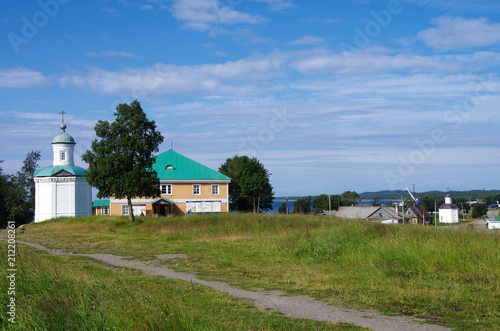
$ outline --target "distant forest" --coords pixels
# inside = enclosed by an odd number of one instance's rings
[[[408,199],[408,192],[401,190],[382,190],[384,191],[372,192],[366,192],[358,194],[362,200],[400,200],[402,196],[404,199]],[[482,198],[486,197],[500,194],[500,190],[470,190],[466,191],[449,191],[450,195],[454,198],[462,198],[459,200],[475,200],[478,198]],[[434,198],[436,199],[443,198],[448,192],[433,190],[435,191],[421,192],[416,192],[414,197],[418,198],[426,196],[430,198]],[[301,198],[304,196],[290,196],[286,198],[290,201],[293,201]],[[275,200],[285,200],[285,197],[275,197]]]
[[[372,192],[367,192],[359,194],[362,200],[369,200],[373,199],[382,200],[399,199],[403,196],[405,199],[408,195],[408,192],[400,190],[384,190],[386,191]],[[449,194],[454,198],[461,198],[467,200],[474,200],[488,196],[496,195],[500,194],[500,190],[469,190],[467,191],[449,191]],[[416,192],[415,195],[416,198],[426,196],[430,198],[435,198],[437,199],[442,198],[448,193],[443,191],[438,191],[434,191],[422,192]]]

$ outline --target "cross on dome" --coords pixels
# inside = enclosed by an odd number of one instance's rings
[[[61,123],[60,127],[63,132],[65,132],[66,126],[64,123],[64,114],[68,114],[63,111],[62,111],[58,114],[61,114],[62,118],[62,125]]]

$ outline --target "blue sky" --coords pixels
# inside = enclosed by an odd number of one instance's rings
[[[311,1],[293,0],[183,0],[111,1],[42,0],[38,1],[4,1],[0,6],[0,130],[2,167],[6,173],[16,173],[29,150],[42,150],[41,167],[52,163],[51,139],[59,132],[60,111],[65,110],[67,130],[76,140],[75,164],[85,167],[80,157],[94,138],[93,126],[98,119],[111,120],[117,104],[138,99],[149,118],[155,120],[165,139],[160,151],[168,150],[172,140],[176,151],[215,169],[228,158],[237,154],[257,157],[272,174],[271,181],[277,195],[340,193],[347,190],[362,192],[410,187],[415,183],[417,191],[437,190],[499,189],[500,169],[500,78],[500,3],[492,0],[443,1],[415,0],[372,1],[368,0]]]

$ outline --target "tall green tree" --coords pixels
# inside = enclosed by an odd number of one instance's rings
[[[269,178],[271,174],[255,157],[251,158],[247,156],[240,156],[236,155],[232,158],[228,158],[226,162],[219,167],[219,172],[228,176],[232,179],[229,188],[230,193],[229,195],[231,208],[240,211],[251,211],[258,213],[272,209],[272,203],[274,199],[274,193]]]
[[[338,196],[336,195],[332,195],[323,194],[313,197],[312,202],[312,208],[314,213],[317,213],[321,211],[328,211],[330,207],[330,205],[332,210],[337,210],[338,208]]]
[[[471,217],[477,219],[477,218],[481,218],[487,214],[488,208],[486,204],[483,204],[478,203],[474,204],[474,205],[472,209],[471,216]]]
[[[0,166],[0,228],[4,228],[7,226],[8,220],[8,210],[6,198],[7,198],[10,186],[10,176],[6,174],[3,173],[3,170]],[[0,160],[0,164],[4,162],[3,160]]]
[[[435,208],[433,207],[439,208],[440,205],[437,205],[437,200],[435,204],[435,199],[427,196],[424,196],[419,199],[420,206],[421,205],[428,211],[434,211]]]
[[[282,202],[279,208],[278,209],[278,213],[281,214],[286,214],[287,212],[287,207],[285,202]]]
[[[41,156],[40,151],[32,151],[27,154],[26,158],[23,162],[23,166],[19,172],[15,175],[11,175],[3,174],[3,169],[0,168],[0,223],[1,227],[5,227],[8,221],[14,221],[17,226],[31,222],[34,216],[35,198],[35,187],[33,179],[33,172],[38,166],[38,162]]]
[[[24,190],[26,194],[25,202],[25,206],[28,213],[28,217],[31,215],[30,219],[32,220],[34,216],[35,200],[35,183],[33,177],[34,172],[38,166],[38,162],[41,158],[41,152],[37,150],[38,151],[32,151],[27,154],[26,158],[23,162],[23,166],[20,171],[17,172],[17,176],[19,184]]]
[[[341,202],[343,206],[347,206],[356,205],[360,202],[361,199],[359,195],[356,191],[346,191],[342,193],[341,198]]]
[[[294,203],[294,210],[293,208],[294,213],[306,213],[306,214],[311,212],[312,202],[312,198],[311,196],[307,196],[297,199]]]
[[[139,102],[135,100],[129,105],[125,103],[118,105],[114,114],[115,121],[111,122],[99,120],[94,128],[97,138],[91,143],[91,149],[86,151],[82,156],[82,160],[88,164],[87,180],[90,185],[98,189],[97,197],[103,198],[112,196],[117,199],[127,198],[128,206],[129,220],[134,221],[132,198],[145,196],[152,197],[159,197],[161,193],[159,189],[159,180],[156,172],[150,169],[154,161],[153,154],[159,151],[159,146],[163,141],[163,136],[156,129],[156,122],[148,119]]]

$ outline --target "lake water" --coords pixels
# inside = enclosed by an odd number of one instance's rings
[[[267,212],[270,214],[278,214],[278,210],[282,203],[286,201],[284,200],[274,200],[274,202],[272,204],[273,209]],[[293,210],[293,201],[288,200],[289,212],[291,213]]]
[[[276,200],[272,203],[273,209],[267,212],[270,214],[278,214],[278,210],[281,205],[286,200]],[[385,205],[392,201],[394,204],[397,200],[378,200],[379,204]],[[363,201],[358,204],[360,205],[370,205],[373,203],[373,199],[369,201]],[[288,200],[289,209],[289,213],[293,212],[293,201]]]

